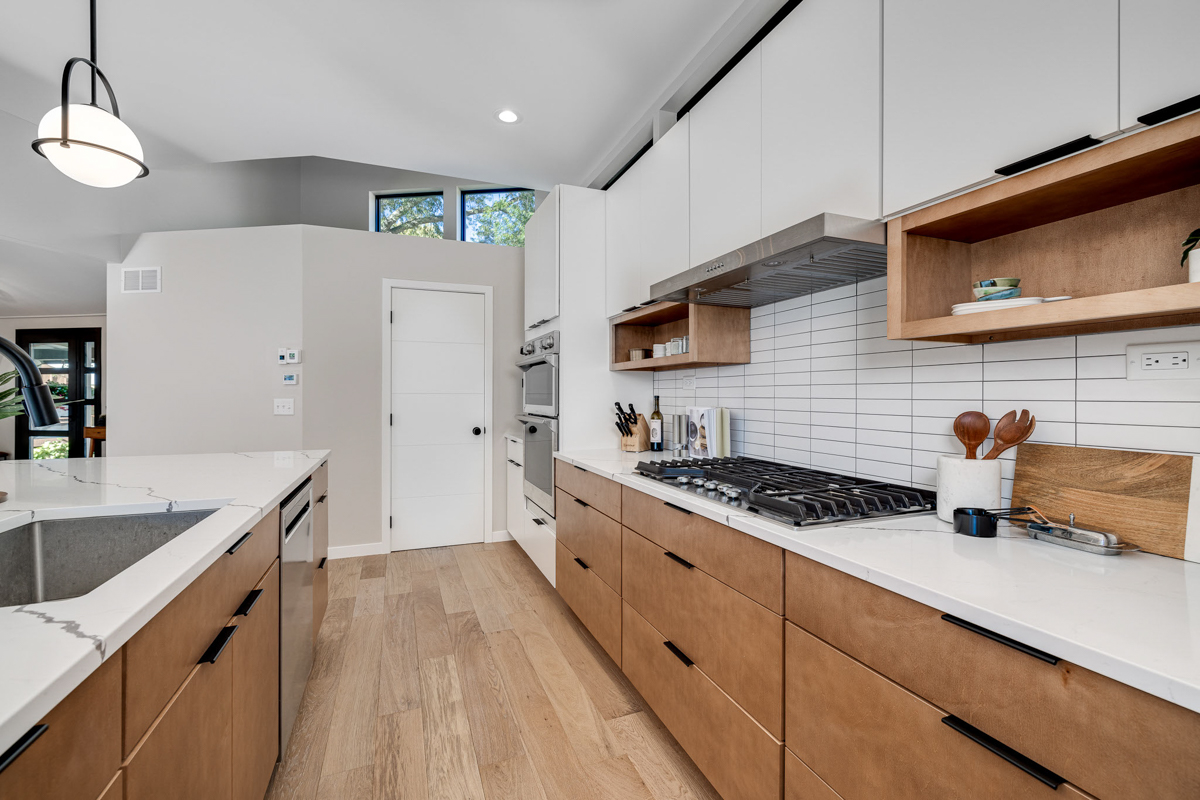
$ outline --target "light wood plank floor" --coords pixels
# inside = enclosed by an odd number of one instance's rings
[[[330,562],[329,605],[317,646],[315,663],[288,750],[267,794],[271,800],[720,800],[718,795],[520,548],[513,542],[404,552]]]

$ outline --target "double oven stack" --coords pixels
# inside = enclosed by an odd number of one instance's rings
[[[520,348],[520,357],[516,365],[522,372],[522,413],[517,417],[524,427],[524,494],[527,504],[531,503],[541,510],[536,515],[552,526],[555,514],[554,501],[554,452],[558,449],[559,427],[559,382],[560,332],[552,331],[527,342]]]

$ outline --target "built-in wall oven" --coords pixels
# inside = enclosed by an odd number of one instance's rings
[[[520,348],[520,357],[516,365],[523,372],[522,385],[522,413],[529,415],[557,418],[559,403],[559,356],[560,334],[555,330],[527,342]]]
[[[553,518],[555,514],[554,499],[554,463],[553,453],[558,449],[558,420],[550,418],[530,415],[519,415],[518,420],[524,425],[524,496]]]

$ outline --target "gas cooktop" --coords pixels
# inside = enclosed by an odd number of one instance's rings
[[[936,494],[929,491],[746,457],[639,462],[636,473],[698,496],[713,500],[748,513],[760,515],[797,527],[928,512],[936,509]]]

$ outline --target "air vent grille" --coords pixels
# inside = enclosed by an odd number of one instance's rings
[[[143,268],[122,268],[121,272],[122,286],[121,293],[136,293],[161,292],[161,267],[145,267]]]

